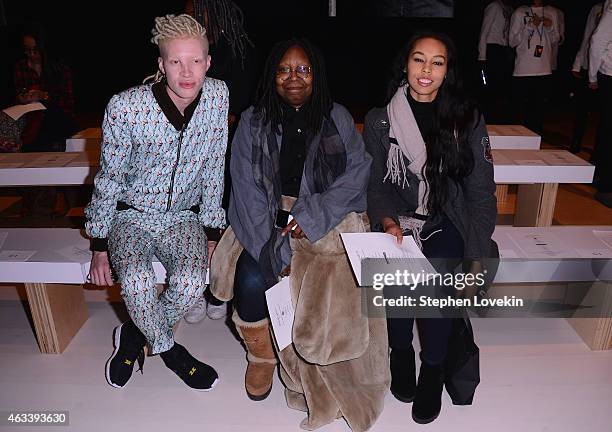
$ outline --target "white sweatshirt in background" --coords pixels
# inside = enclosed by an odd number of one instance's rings
[[[506,19],[504,15],[504,6],[501,0],[495,0],[486,7],[484,13],[483,22],[481,28],[479,46],[479,52],[478,61],[486,61],[486,52],[487,44],[495,44],[503,46],[509,46],[508,37],[506,33],[506,25],[509,28],[510,23]]]
[[[612,0],[607,0],[603,9],[603,13],[598,25],[591,38],[589,53],[589,82],[597,83],[597,73],[600,72],[605,75],[612,76]]]
[[[589,49],[591,37],[602,15],[603,3],[598,3],[593,6],[590,11],[587,19],[583,38],[579,49],[577,53],[573,64],[572,71],[579,72],[583,69],[588,69],[588,63]]]
[[[558,16],[554,9],[546,6],[542,7],[537,7],[521,6],[512,14],[509,39],[510,46],[515,47],[516,51],[515,65],[513,76],[519,77],[528,76],[539,76],[550,75],[552,72],[552,48],[553,44],[559,41],[558,25]],[[542,22],[538,27],[534,26],[532,22],[535,15],[548,18],[552,23],[550,27],[545,27]],[[543,47],[542,54],[539,58],[534,55],[536,48],[539,44]]]
[[[563,45],[565,38],[565,25],[564,12],[557,8],[549,6],[551,8],[557,13],[557,17],[559,40],[558,42],[552,44],[552,58],[551,56],[552,64],[552,71],[557,69],[559,45]]]

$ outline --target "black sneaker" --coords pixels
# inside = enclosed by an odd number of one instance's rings
[[[174,346],[169,350],[160,354],[166,366],[180,377],[188,386],[197,391],[208,391],[214,388],[219,379],[217,372],[210,366],[196,359],[181,345],[175,342]]]
[[[130,320],[115,328],[114,333],[114,350],[111,356],[106,363],[106,380],[112,386],[118,388],[122,388],[128,383],[132,376],[134,364],[137,361],[139,365],[139,371],[142,373],[144,362],[144,347],[146,343],[145,337],[132,321]]]

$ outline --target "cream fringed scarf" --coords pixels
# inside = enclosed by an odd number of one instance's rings
[[[389,137],[395,139],[398,144],[391,142],[387,163],[387,172],[382,182],[390,178],[391,182],[404,188],[408,184],[407,169],[419,178],[418,203],[416,213],[427,216],[427,207],[426,180],[421,173],[427,157],[426,146],[408,101],[407,97],[408,85],[403,85],[397,91],[386,108],[390,123]],[[407,167],[402,154],[409,162]]]

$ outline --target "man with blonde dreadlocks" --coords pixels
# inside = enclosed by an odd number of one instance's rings
[[[199,391],[211,390],[219,379],[213,368],[198,360],[173,339],[173,327],[201,296],[205,286],[208,250],[204,226],[221,229],[225,224],[225,213],[221,206],[225,154],[227,142],[228,91],[225,83],[205,76],[211,62],[205,29],[189,15],[156,17],[152,40],[159,48],[158,71],[154,83],[135,87],[115,95],[108,104],[103,123],[103,138],[100,169],[94,181],[95,189],[90,203],[86,209],[86,230],[92,241],[91,282],[97,285],[113,285],[112,265],[131,319],[114,329],[114,352],[106,364],[106,379],[113,387],[123,387],[131,379],[134,364],[137,360],[142,371],[145,343],[150,345],[150,354],[159,354],[166,366],[174,372],[190,387]],[[168,288],[157,297],[152,260],[155,255],[167,270]]]

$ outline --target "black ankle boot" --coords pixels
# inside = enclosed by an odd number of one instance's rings
[[[412,416],[414,421],[420,424],[426,424],[435,420],[439,415],[441,408],[441,398],[443,387],[444,376],[442,364],[438,365],[430,365],[422,360],[415,397],[412,409]]]
[[[390,390],[394,397],[398,400],[405,403],[409,403],[414,400],[416,388],[416,380],[415,375],[416,371],[415,360],[415,354],[414,350],[411,346],[409,349],[392,349],[390,356],[390,367],[392,380]]]

